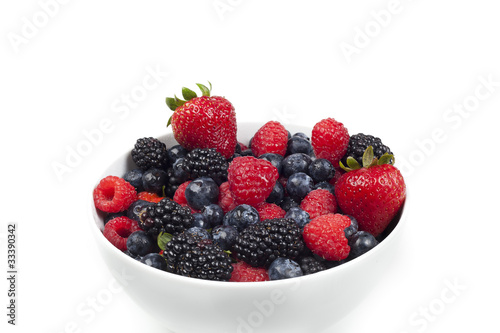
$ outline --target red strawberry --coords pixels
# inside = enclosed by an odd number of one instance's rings
[[[277,168],[272,165],[269,161],[262,159],[258,159],[252,156],[241,156],[233,159],[228,168],[228,178],[229,188],[237,204],[247,204],[255,206],[265,201],[272,191],[279,176]]]
[[[339,160],[344,156],[347,151],[350,137],[348,132],[344,125],[332,118],[326,118],[315,124],[312,131],[311,140],[312,145],[317,158],[323,158],[328,160],[335,166],[339,166]]]
[[[228,100],[223,97],[217,96],[210,96],[211,89],[201,84],[197,84],[201,90],[203,95],[201,97],[197,97],[196,93],[186,87],[182,89],[183,96],[186,100],[182,100],[176,97],[166,99],[167,106],[174,111],[174,112],[167,125],[172,125],[172,130],[175,138],[180,145],[189,150],[197,148],[214,148],[222,154],[225,158],[229,158],[234,155],[237,142],[236,134],[237,128],[235,111],[233,106]]]
[[[252,140],[251,149],[254,156],[258,157],[266,153],[274,153],[283,156],[285,155],[287,149],[288,137],[288,133],[285,127],[280,123],[276,121],[269,121],[260,128],[254,135]]]
[[[394,162],[394,156],[389,154],[384,154],[380,159],[374,158],[373,149],[370,145],[365,152],[363,159],[363,168],[353,157],[348,157],[347,161],[348,167],[346,167],[341,163],[342,168],[347,171],[337,182],[335,188],[335,195],[339,206],[343,213],[350,215],[357,219],[359,226],[359,230],[367,231],[376,237],[387,227],[399,210],[404,202],[406,197],[406,188],[404,180],[399,170],[391,164],[385,164]]]
[[[153,192],[142,191],[144,192],[138,192],[137,198],[138,200],[142,200],[150,202],[156,203],[160,201],[166,197],[161,197],[157,194]]]

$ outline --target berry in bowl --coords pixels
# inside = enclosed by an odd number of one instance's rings
[[[158,138],[139,138],[133,147],[104,170],[92,193],[92,228],[99,250],[110,270],[133,300],[148,314],[172,332],[319,332],[331,327],[359,303],[384,275],[397,253],[405,215],[406,189],[403,177],[394,164],[394,155],[378,138],[364,134],[350,135],[344,125],[331,117],[318,121],[313,128],[270,121],[259,123],[237,123],[234,108],[225,98],[209,96],[211,89],[199,84],[202,94],[200,98],[190,89],[183,88],[184,101],[178,98],[167,99],[167,105],[175,111],[169,122],[173,131]]]

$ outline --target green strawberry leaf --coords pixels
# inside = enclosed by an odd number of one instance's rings
[[[374,153],[373,148],[372,146],[368,146],[363,155],[362,160],[363,167],[367,168],[372,165],[372,164],[374,160]]]
[[[175,111],[178,105],[177,104],[174,98],[168,97],[166,99],[166,103],[169,108],[173,111]]]
[[[202,91],[202,95],[205,96],[210,96],[212,86],[211,85],[209,81],[210,87],[210,89],[205,86],[205,85],[197,83],[197,85],[200,89]]]
[[[346,162],[348,166],[351,170],[356,170],[361,168],[361,167],[357,160],[350,156],[349,156],[346,161]]]
[[[380,158],[378,162],[378,165],[389,164],[394,165],[395,161],[395,159],[394,155],[388,153],[384,153]]]
[[[161,250],[165,250],[166,248],[166,244],[172,240],[173,236],[173,235],[168,233],[162,232],[159,233],[157,240],[158,245]]]
[[[182,94],[185,100],[189,101],[190,100],[197,97],[197,94],[193,91],[188,88],[184,87],[182,89]]]

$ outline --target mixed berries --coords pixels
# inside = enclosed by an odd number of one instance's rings
[[[118,249],[141,263],[166,272],[199,279],[236,282],[252,282],[285,279],[313,274],[339,266],[364,254],[378,245],[390,231],[390,226],[406,199],[406,189],[403,177],[394,164],[395,159],[390,149],[377,137],[361,133],[350,136],[346,127],[331,117],[318,121],[309,134],[290,133],[284,125],[276,121],[264,122],[249,142],[238,142],[237,137],[236,114],[231,103],[225,98],[211,95],[211,89],[198,83],[202,96],[186,88],[182,90],[183,99],[167,97],[166,103],[174,113],[168,122],[178,143],[170,148],[156,138],[138,138],[130,153],[135,166],[123,175],[110,175],[100,180],[93,193],[95,207],[104,214],[104,236]]]

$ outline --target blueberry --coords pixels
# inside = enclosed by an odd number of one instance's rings
[[[232,210],[227,213],[224,217],[223,222],[224,225],[228,225],[232,226],[236,228],[239,233],[249,225],[254,224],[260,221],[260,218],[258,212],[255,208],[251,206],[246,204],[241,205],[237,206]]]
[[[327,190],[334,195],[335,195],[335,186],[330,183],[325,181],[317,183],[313,187],[313,189],[325,189]]]
[[[299,202],[313,189],[314,183],[311,177],[306,174],[302,172],[298,172],[293,174],[288,178],[286,186],[286,190],[290,197],[295,201]]]
[[[209,204],[211,205],[204,206],[201,211],[201,213],[212,228],[218,225],[221,225],[223,221],[224,213],[223,209],[218,205],[216,204]]]
[[[160,169],[155,168],[151,168],[144,172],[142,179],[144,190],[150,192],[154,192],[162,197],[163,194],[163,186],[166,186],[168,182],[168,177],[167,172]]]
[[[205,229],[210,229],[211,227],[210,223],[207,220],[205,216],[200,213],[195,213],[193,214],[192,214],[194,219],[193,220],[191,227],[197,227]]]
[[[187,170],[186,162],[184,158],[179,158],[173,163],[172,168],[172,174],[171,174],[169,179],[169,183],[179,185],[188,180],[189,176],[189,174]]]
[[[217,202],[219,194],[219,188],[216,183],[212,178],[208,177],[200,177],[190,182],[188,186],[186,187],[185,194],[188,205],[192,208],[196,210],[201,210],[203,207]]]
[[[165,271],[167,267],[167,264],[165,258],[161,255],[157,253],[149,253],[140,259],[140,263],[141,262],[151,267]]]
[[[277,181],[274,186],[272,191],[266,200],[266,202],[271,203],[280,204],[284,197],[285,193],[284,194],[284,189],[280,182]]]
[[[300,228],[304,228],[304,226],[310,222],[310,217],[308,213],[300,208],[301,207],[292,207],[285,213],[285,218],[290,218],[294,220],[299,226]]]
[[[127,217],[133,220],[138,221],[140,220],[140,214],[149,206],[155,205],[154,204],[154,203],[143,200],[137,200],[134,202],[128,207],[127,212]]]
[[[241,152],[241,156],[253,156],[252,150],[249,148],[247,149],[246,149]]]
[[[142,179],[143,175],[143,171],[140,169],[132,169],[125,174],[123,178],[125,180],[135,187],[137,192],[140,192],[144,190],[143,185]]]
[[[297,202],[290,197],[289,196],[285,196],[280,204],[279,204],[282,209],[286,211],[293,207],[298,207],[299,205]]]
[[[167,154],[170,162],[170,164],[172,164],[180,158],[184,157],[187,155],[188,151],[180,145],[175,145],[173,146],[167,150]]]
[[[263,159],[269,161],[272,165],[276,167],[278,171],[278,174],[281,175],[282,171],[282,162],[284,158],[284,157],[278,154],[272,153],[265,153],[258,157],[259,159]]]
[[[218,225],[212,229],[212,234],[213,242],[219,246],[223,250],[230,250],[236,242],[237,236],[238,236],[238,232],[236,228],[230,225]]]
[[[286,156],[298,153],[303,153],[307,155],[312,155],[313,153],[313,148],[310,141],[307,140],[299,136],[293,136],[288,140],[287,145]]]
[[[143,256],[147,254],[152,252],[154,248],[154,241],[146,232],[142,231],[136,231],[129,235],[126,243],[127,249],[132,255]]]
[[[348,259],[352,259],[356,258],[374,248],[378,243],[374,236],[369,233],[365,231],[358,231],[350,238],[348,243],[351,248]]]
[[[206,229],[198,227],[191,227],[185,231],[187,234],[197,238],[206,239],[211,239],[211,235],[210,234]]]
[[[290,176],[295,173],[302,172],[307,173],[310,164],[312,160],[311,157],[303,153],[295,153],[297,154],[292,154],[285,157],[282,163],[283,164],[282,168],[282,176],[286,178]]]
[[[279,257],[273,261],[269,267],[268,272],[270,280],[276,280],[292,278],[302,276],[303,274],[299,264],[291,259]]]
[[[358,232],[358,223],[356,219],[353,216],[349,215],[346,214],[346,216],[350,218],[351,222],[350,226],[344,229],[345,237],[349,240],[354,234]]]
[[[310,141],[310,137],[305,134],[306,133],[300,132],[296,132],[298,133],[293,134],[292,137],[299,137],[304,139],[308,141]]]
[[[335,174],[335,170],[333,164],[329,161],[325,159],[316,159],[311,162],[308,168],[308,173],[311,177],[315,183],[331,180]]]

